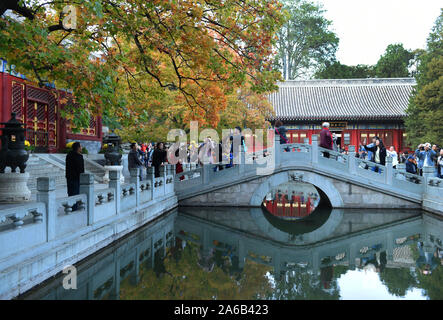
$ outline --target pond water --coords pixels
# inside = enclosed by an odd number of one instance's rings
[[[443,269],[441,253],[443,234],[443,220],[420,211],[400,210],[335,210],[319,207],[302,219],[286,219],[263,208],[248,209],[228,208],[180,208],[163,216],[76,265],[76,289],[64,289],[67,275],[61,273],[19,297],[21,299],[244,299],[443,299]]]

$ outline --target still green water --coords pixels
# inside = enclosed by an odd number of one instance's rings
[[[400,210],[335,210],[318,208],[307,218],[291,221],[281,219],[263,209],[211,208],[181,208],[165,215],[105,249],[77,264],[77,289],[64,290],[63,282],[66,275],[62,273],[24,294],[18,299],[270,299],[443,299],[443,269],[441,253],[443,234],[443,220],[420,211]]]

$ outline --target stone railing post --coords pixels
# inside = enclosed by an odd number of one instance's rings
[[[54,239],[56,234],[56,222],[57,212],[56,203],[55,182],[55,178],[43,177],[38,177],[37,180],[37,202],[41,202],[45,203],[46,209],[46,240],[49,241]]]
[[[87,198],[87,222],[90,227],[95,221],[95,204],[94,181],[94,176],[91,174],[87,174],[83,173],[81,174],[80,175],[80,188],[79,190],[80,194],[86,194]]]
[[[115,196],[116,212],[117,216],[120,212],[121,192],[120,172],[118,171],[110,171],[109,174],[110,181],[109,184],[109,188],[113,188],[115,191]]]
[[[204,164],[202,167],[202,183],[205,185],[209,184],[210,171],[211,167],[210,164]]]
[[[154,199],[154,191],[155,185],[154,187],[155,181],[155,168],[152,166],[147,168],[147,173],[146,180],[149,181],[150,184],[151,200]]]
[[[318,162],[319,149],[318,148],[318,136],[316,135],[312,135],[311,140],[312,138],[311,149],[311,160],[312,164],[317,164]]]
[[[140,201],[140,187],[139,168],[131,168],[130,171],[130,183],[131,183],[135,184],[135,188],[136,192],[135,191],[136,201],[135,205],[137,209],[138,209]]]
[[[389,156],[386,157],[385,172],[385,183],[389,185],[392,185],[393,177],[393,158]]]
[[[281,162],[281,156],[280,137],[279,135],[275,133],[274,142],[274,154],[275,168],[279,167]]]
[[[435,176],[434,170],[435,170],[433,166],[424,166],[423,169],[423,179],[424,177],[426,187],[425,188],[424,190],[426,193],[429,186],[429,181],[430,179],[435,177],[434,174]]]
[[[356,160],[355,154],[356,156],[356,150],[355,146],[351,145],[349,145],[348,148],[348,170],[351,175],[355,175],[357,174],[356,163],[357,163]]]
[[[162,178],[162,190],[163,190],[162,194],[164,195],[166,192],[166,185],[167,169],[166,165],[162,165],[164,166],[160,166],[160,178]]]
[[[176,165],[172,164],[168,164],[167,167],[169,171],[168,175],[172,176],[172,182],[169,183],[173,185],[170,187],[168,187],[169,193],[174,193],[175,179]]]
[[[239,160],[238,171],[240,175],[243,175],[245,171],[246,159],[246,151],[245,153],[242,149],[239,154]]]

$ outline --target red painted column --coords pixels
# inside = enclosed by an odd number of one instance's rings
[[[397,153],[402,151],[399,149],[401,148],[400,139],[400,129],[394,129],[392,135],[393,133],[393,144]]]
[[[3,117],[4,113],[3,108],[3,96],[4,94],[3,89],[4,73],[0,73],[0,122],[4,122]]]
[[[3,83],[2,88],[2,121],[0,122],[7,122],[10,118],[11,111],[12,91],[12,86],[11,77],[7,73],[3,73],[2,80]]]

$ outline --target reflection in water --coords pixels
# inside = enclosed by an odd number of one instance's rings
[[[304,218],[310,215],[316,208],[319,204],[320,200],[320,196],[314,186],[309,184],[298,182],[290,182],[281,185],[267,194],[263,202],[263,207],[272,215],[281,219],[288,220],[296,220]]]
[[[278,219],[280,223],[276,228],[265,215],[272,215],[254,209],[210,208],[184,208],[165,216],[81,263],[77,265],[78,290],[64,290],[62,286],[63,274],[20,297],[24,299],[347,299],[420,298],[443,299],[443,273],[442,258],[443,221],[419,212],[393,210],[387,211],[350,210],[332,211],[325,215],[320,210],[308,217],[306,221],[327,218],[323,223],[313,223],[313,227],[298,230],[297,237],[305,237],[301,242],[293,241],[293,236],[283,224],[297,224],[303,220],[297,222]]]

